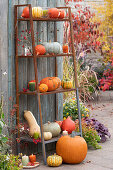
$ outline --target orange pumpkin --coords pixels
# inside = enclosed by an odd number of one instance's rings
[[[48,90],[48,86],[45,84],[41,84],[39,87],[39,91],[42,92],[46,92]]]
[[[61,156],[64,162],[67,163],[73,164],[80,163],[85,159],[87,152],[87,144],[85,140],[83,140],[85,139],[79,136],[71,137],[67,135],[66,136],[62,136],[57,142],[56,147],[56,151],[57,155]]]
[[[56,8],[51,8],[48,10],[48,14],[50,18],[58,18],[59,16],[59,10]]]
[[[29,15],[29,7],[25,7],[23,10],[23,12],[21,16],[22,17],[27,18],[31,17]]]
[[[57,80],[58,84],[58,88],[57,86],[58,89],[61,85],[61,81],[60,78],[56,77],[53,77]]]
[[[58,87],[58,82],[56,78],[57,77],[47,77],[43,79],[40,81],[40,84],[46,84],[48,87],[48,91],[52,91],[57,89]]]
[[[63,19],[65,16],[65,10],[61,9],[59,9],[59,17],[57,18]]]
[[[36,54],[38,55],[42,55],[46,53],[46,50],[44,46],[42,45],[37,45],[35,48]]]

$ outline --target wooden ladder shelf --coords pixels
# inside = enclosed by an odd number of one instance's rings
[[[19,96],[22,95],[36,95],[38,104],[40,117],[41,131],[41,139],[43,154],[44,163],[46,164],[46,155],[45,144],[57,141],[59,139],[57,138],[52,138],[52,139],[48,141],[44,141],[43,131],[43,127],[42,114],[41,107],[40,96],[43,95],[67,92],[70,91],[76,91],[76,95],[78,111],[79,123],[79,132],[76,134],[82,136],[82,134],[81,118],[80,109],[79,99],[78,88],[77,74],[76,63],[76,58],[74,46],[73,26],[72,23],[71,8],[69,7],[57,7],[60,8],[66,8],[68,11],[69,17],[65,19],[60,19],[42,18],[35,18],[35,20],[32,16],[32,9],[31,4],[27,4],[23,5],[16,5],[14,6],[15,18],[15,22],[14,26],[15,30],[15,53],[16,61],[15,59],[16,69],[16,102],[18,106],[17,109],[17,127],[19,124]],[[74,66],[75,82],[75,86],[76,88],[69,89],[65,89],[61,88],[54,91],[47,92],[45,93],[41,93],[39,92],[38,77],[37,58],[40,57],[56,57],[54,58],[61,56],[72,56],[73,58]],[[34,36],[33,21],[47,21],[51,22],[51,21],[55,23],[55,28],[56,26],[56,21],[58,22],[65,21],[69,21],[70,23],[71,40],[72,46],[72,52],[71,54],[67,54],[43,55],[39,55],[37,56],[35,52],[35,43]],[[19,91],[19,69],[18,71],[19,58],[33,58],[34,66],[35,77],[36,85],[36,91],[32,92],[28,91],[28,92]],[[29,56],[19,56],[18,53],[18,21],[29,21],[30,23],[31,31],[32,47],[33,51],[33,55]],[[18,18],[17,11],[18,11],[18,7],[22,7],[25,6],[29,6],[30,16],[29,18]],[[24,138],[20,138],[20,140],[33,142],[31,141],[33,140],[22,137]],[[57,35],[55,35],[55,41],[57,41]],[[19,143],[18,145],[18,153],[19,151]],[[20,135],[18,131],[18,138],[19,136]],[[56,75],[57,77],[57,73],[56,71]],[[55,66],[57,67],[57,65]],[[57,70],[57,68],[55,69]]]

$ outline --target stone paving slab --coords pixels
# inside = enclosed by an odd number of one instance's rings
[[[35,170],[44,170],[42,169],[48,170],[53,169],[62,170],[113,170],[113,134],[113,102],[111,101],[109,101],[103,104],[103,103],[88,104],[91,113],[91,117],[94,117],[102,123],[107,126],[111,134],[111,138],[106,141],[105,143],[100,143],[100,144],[102,147],[102,149],[95,150],[93,149],[88,149],[88,152],[85,160],[80,164],[73,165],[67,164],[63,164],[59,167],[50,167],[43,165],[43,161],[40,162],[40,166],[34,169]]]

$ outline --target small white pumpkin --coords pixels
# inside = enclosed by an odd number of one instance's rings
[[[50,132],[45,132],[43,133],[44,137],[45,142],[46,141],[51,139],[52,137],[52,133]],[[41,138],[41,132],[39,135],[39,138]]]

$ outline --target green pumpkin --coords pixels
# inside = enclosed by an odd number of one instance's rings
[[[60,54],[62,52],[62,48],[60,44],[57,42],[44,42],[43,45],[44,45],[46,49],[46,53],[48,53],[51,54],[49,53]]]
[[[52,133],[52,137],[55,137],[59,135],[61,131],[61,129],[58,123],[54,122],[49,122],[43,125],[43,131],[46,132],[51,132]]]

